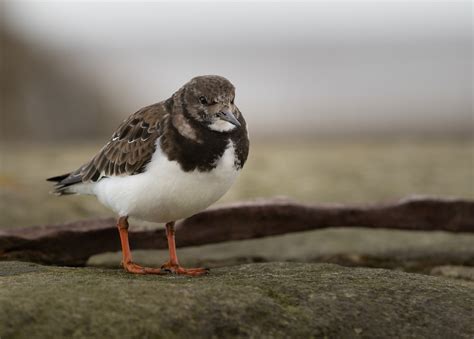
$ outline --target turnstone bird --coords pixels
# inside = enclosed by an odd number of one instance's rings
[[[247,159],[249,144],[245,119],[234,102],[235,88],[228,80],[220,76],[209,75],[195,77],[166,100],[140,109],[123,122],[114,133],[108,143],[88,162],[73,172],[47,179],[55,183],[54,191],[57,195],[78,194],[95,195],[99,201],[117,213],[119,217],[117,223],[122,249],[122,265],[127,272],[142,274],[155,274],[174,273],[194,276],[204,274],[208,270],[201,268],[186,269],[180,266],[176,253],[174,224],[176,220],[189,217],[213,204],[230,188]],[[170,259],[160,268],[143,267],[133,262],[128,241],[128,216],[148,221],[165,223]]]

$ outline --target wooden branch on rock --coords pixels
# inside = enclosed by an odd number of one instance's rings
[[[275,235],[333,227],[359,227],[431,231],[438,230],[452,232],[474,232],[474,201],[457,199],[420,198],[416,199],[406,199],[396,203],[366,206],[322,205],[308,205],[280,199],[238,203],[210,209],[177,223],[177,243],[178,247],[193,246],[235,240],[251,239]],[[34,226],[27,228],[0,230],[0,259],[19,259],[50,264],[83,266],[91,255],[100,253],[121,250],[114,218],[81,221],[59,225]],[[135,231],[131,230],[130,237],[132,249],[163,249],[167,247],[164,229]]]

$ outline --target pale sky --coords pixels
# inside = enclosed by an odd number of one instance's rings
[[[472,4],[468,1],[345,2],[281,3],[167,3],[15,2],[4,2],[4,18],[10,27],[41,50],[64,57],[64,67],[76,70],[79,75],[100,84],[106,93],[129,113],[145,105],[164,99],[193,76],[203,74],[220,74],[230,79],[237,86],[237,103],[256,132],[267,133],[289,128],[306,133],[334,131],[376,132],[385,133],[394,129],[445,132],[467,131],[472,123]]]

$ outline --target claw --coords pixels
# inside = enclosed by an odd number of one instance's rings
[[[168,262],[161,266],[162,273],[163,272],[168,272],[172,274],[180,275],[197,276],[208,274],[209,274],[209,268],[184,268],[179,265],[173,264],[169,262]]]
[[[124,268],[126,272],[137,274],[166,274],[162,272],[161,273],[161,269],[155,268],[144,267],[130,261],[124,264],[122,262],[122,265]]]

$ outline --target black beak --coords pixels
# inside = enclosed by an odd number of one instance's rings
[[[225,112],[219,112],[219,116],[224,120],[231,123],[236,126],[240,128],[241,124],[236,118],[233,113],[229,112],[231,111],[227,111]]]

